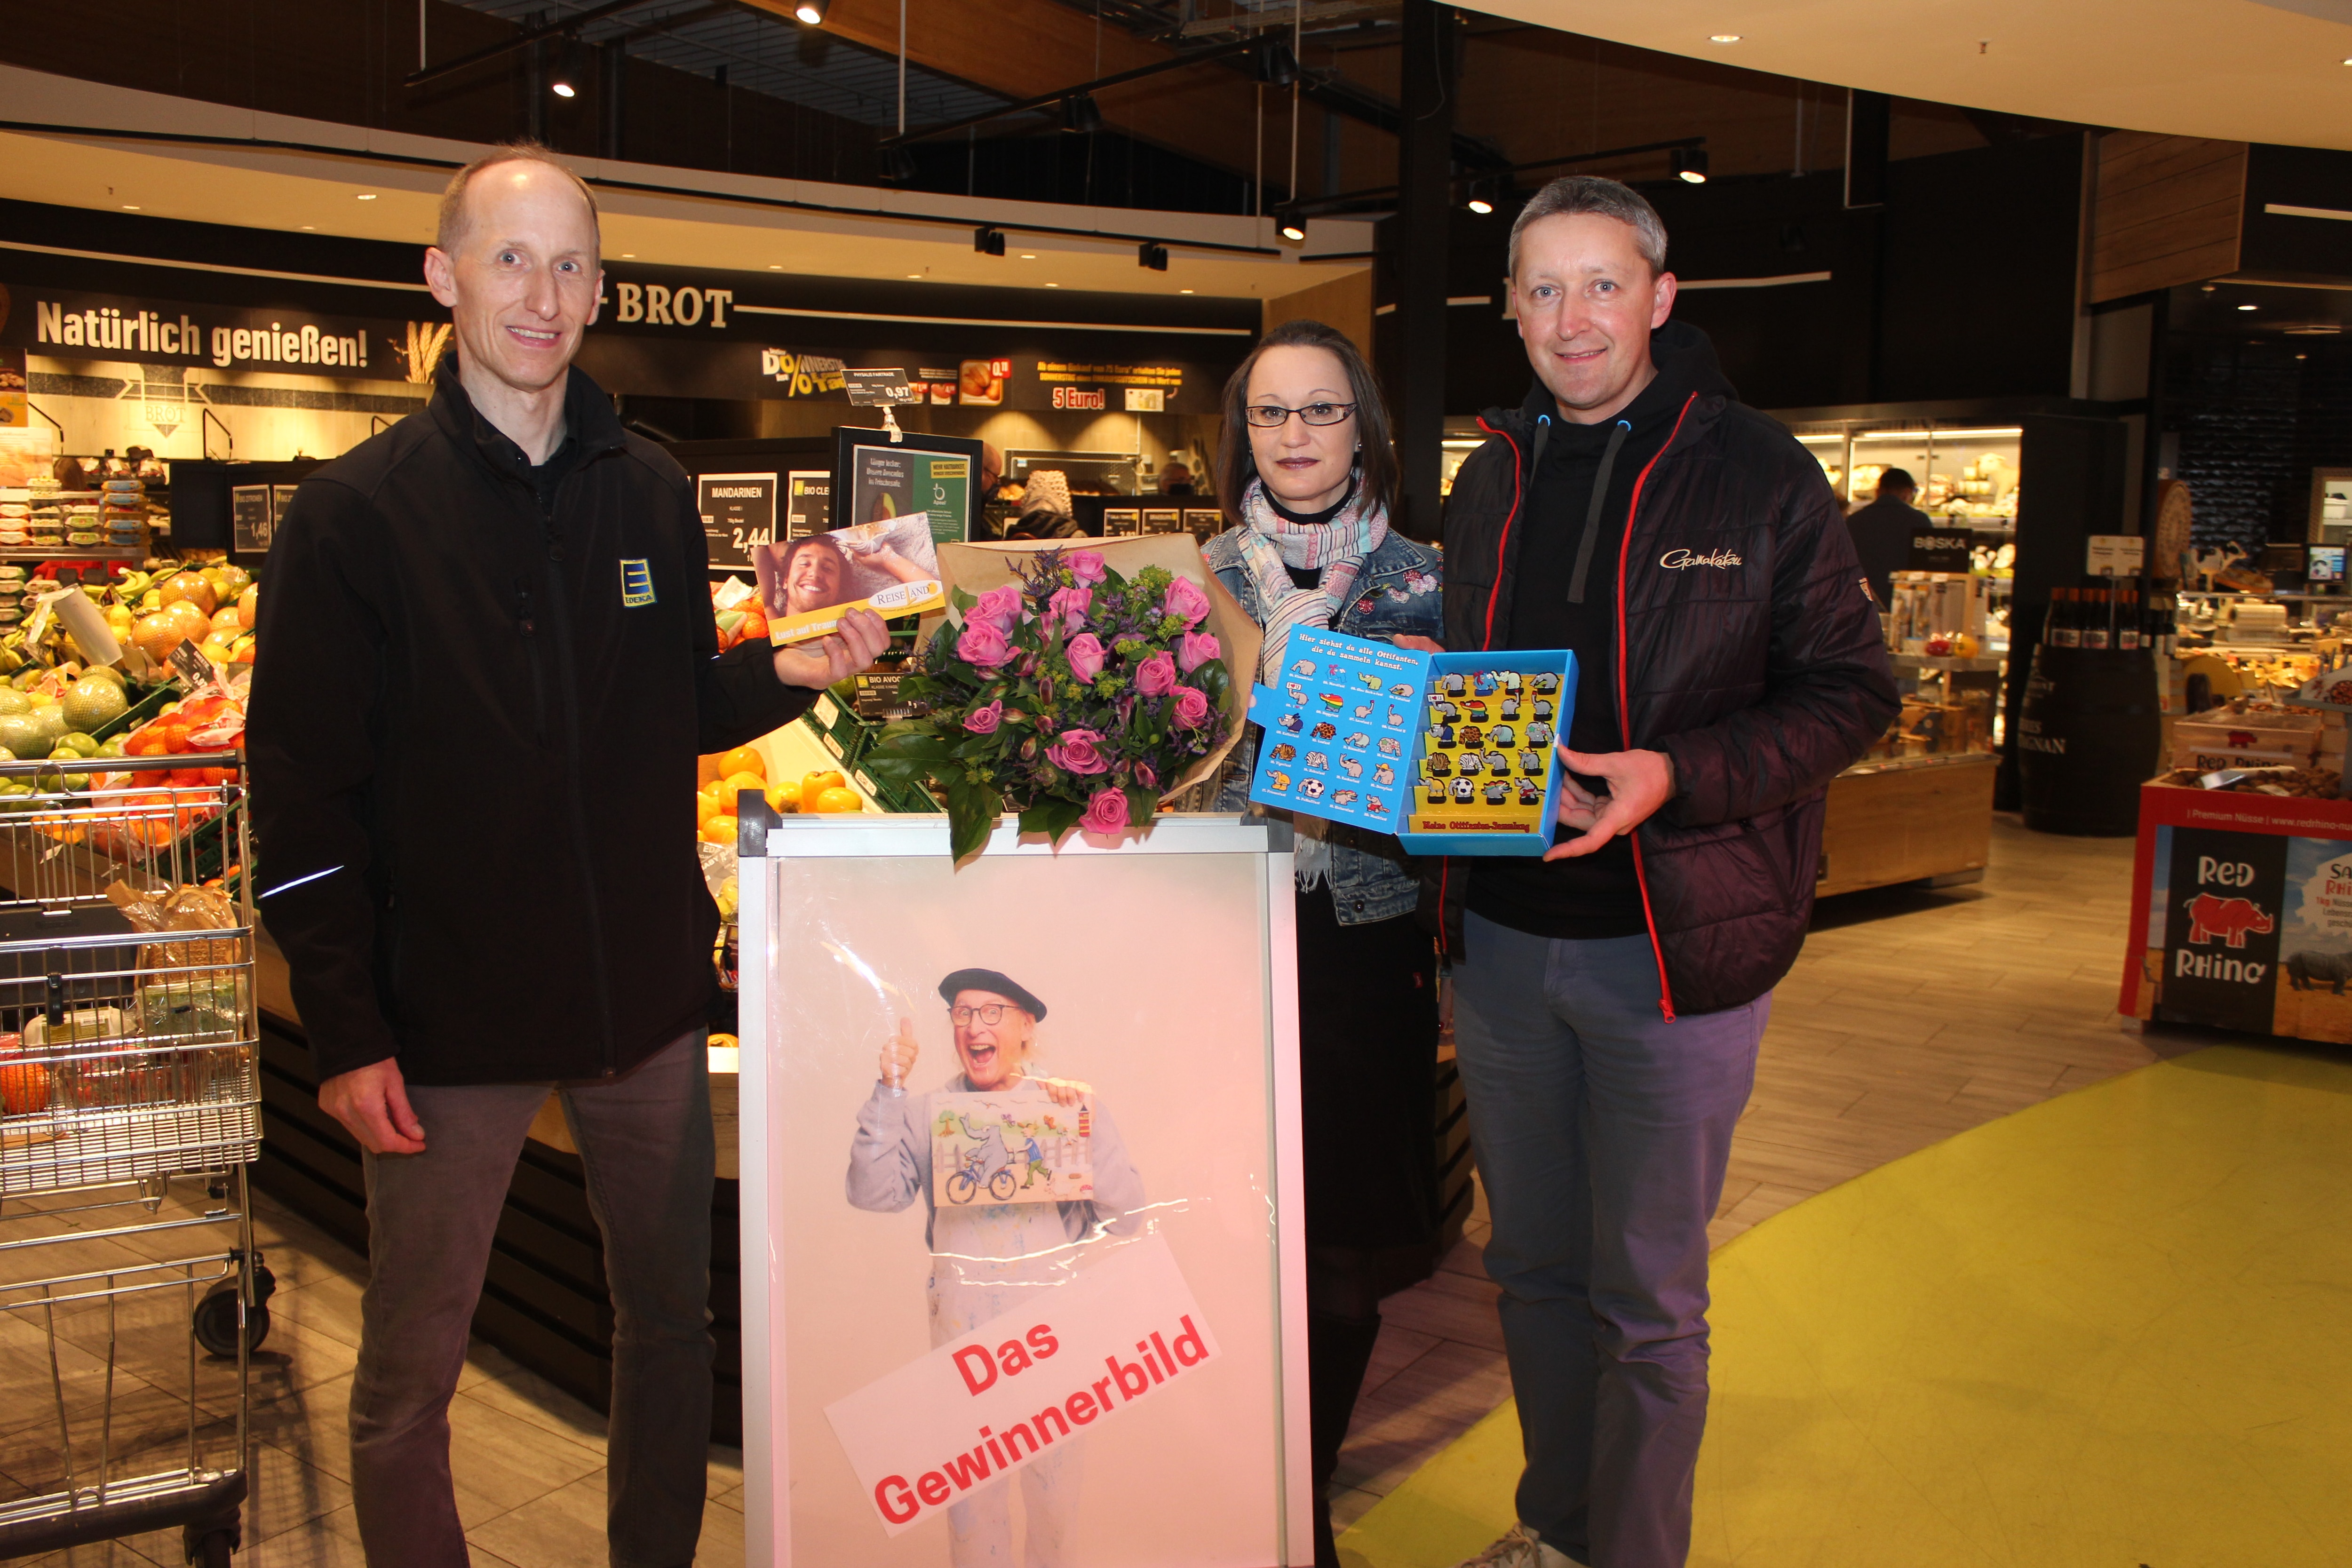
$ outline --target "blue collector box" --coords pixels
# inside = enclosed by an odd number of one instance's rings
[[[1560,771],[1553,743],[1572,718],[1576,660],[1569,650],[1503,650],[1429,654],[1321,630],[1293,630],[1278,687],[1254,687],[1249,716],[1265,729],[1250,791],[1251,800],[1397,836],[1408,849],[1420,854],[1539,855],[1549,846]]]

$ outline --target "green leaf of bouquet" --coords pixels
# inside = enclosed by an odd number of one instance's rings
[[[951,858],[959,862],[979,852],[985,845],[1003,802],[997,792],[960,777],[950,780],[947,787],[948,815],[950,818]]]
[[[960,587],[950,588],[949,595],[949,603],[959,612],[967,611],[978,603],[978,598]]]
[[[1054,798],[1039,800],[1020,815],[1020,828],[1024,833],[1041,834],[1055,843],[1076,826],[1084,815],[1085,808],[1078,804]]]
[[[1160,795],[1158,791],[1135,788],[1128,791],[1126,795],[1129,805],[1129,820],[1130,826],[1147,826],[1154,816]]]

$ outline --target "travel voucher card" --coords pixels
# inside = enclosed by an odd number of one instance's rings
[[[1416,853],[1536,855],[1549,847],[1559,772],[1553,742],[1568,725],[1574,689],[1574,658],[1566,649],[1427,654],[1328,632],[1302,629],[1292,632],[1279,688],[1255,687],[1250,715],[1265,730],[1250,793],[1253,801],[1393,834]]]

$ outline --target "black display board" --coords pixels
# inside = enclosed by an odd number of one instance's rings
[[[794,511],[805,517],[814,500],[804,494],[795,499],[791,490],[793,477],[833,468],[833,442],[829,436],[667,442],[664,447],[694,480],[698,507],[704,517],[712,572],[742,574],[751,572],[750,548],[790,529]],[[758,488],[741,476],[751,476],[766,484],[766,496],[709,494],[711,489],[739,490]],[[706,485],[705,480],[732,475],[738,479],[722,485]],[[752,532],[765,529],[766,537],[753,541]]]
[[[978,526],[982,442],[977,439],[898,431],[896,440],[887,429],[845,426],[834,431],[831,522],[835,528],[922,510],[930,514],[934,542],[962,542],[985,535]]]

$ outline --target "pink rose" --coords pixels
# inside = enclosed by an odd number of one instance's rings
[[[1118,834],[1125,829],[1129,822],[1129,805],[1123,793],[1116,788],[1105,788],[1094,794],[1079,824],[1082,831],[1097,834]]]
[[[1084,622],[1091,607],[1092,589],[1086,587],[1056,589],[1050,597],[1047,608],[1048,618],[1060,617],[1065,634],[1076,632]]]
[[[1063,731],[1056,743],[1045,749],[1047,761],[1065,771],[1076,775],[1090,775],[1107,772],[1109,764],[1099,750],[1102,738],[1097,732],[1080,729]]]
[[[1175,691],[1173,721],[1179,728],[1192,729],[1200,727],[1207,718],[1211,706],[1207,696],[1198,689],[1181,685]]]
[[[1104,557],[1099,552],[1081,551],[1069,553],[1064,557],[1063,563],[1072,573],[1076,583],[1088,584],[1103,583],[1106,579],[1107,572]]]
[[[982,707],[974,710],[964,717],[963,725],[969,731],[978,734],[994,733],[1002,721],[1003,707],[1003,700],[998,699]]]
[[[1164,595],[1160,607],[1161,613],[1177,616],[1189,627],[1196,625],[1209,613],[1211,603],[1202,589],[1187,578],[1177,577],[1171,584]]]
[[[1101,672],[1107,661],[1108,654],[1098,637],[1091,633],[1085,633],[1070,640],[1066,650],[1074,675],[1081,684],[1091,684]]]
[[[1136,689],[1143,696],[1155,698],[1164,696],[1173,689],[1177,682],[1177,673],[1174,661],[1166,651],[1152,654],[1137,668],[1134,678]]]
[[[982,621],[994,625],[999,632],[1009,634],[1023,614],[1021,591],[1014,585],[1005,584],[989,590],[980,595],[976,603],[966,614],[966,624]]]
[[[968,619],[956,645],[957,656],[968,663],[981,668],[992,668],[1002,666],[1012,658],[1013,651],[1003,631],[991,621]]]
[[[1219,639],[1213,634],[1187,630],[1181,638],[1177,657],[1178,666],[1184,674],[1192,673],[1204,663],[1222,658],[1223,651]]]

